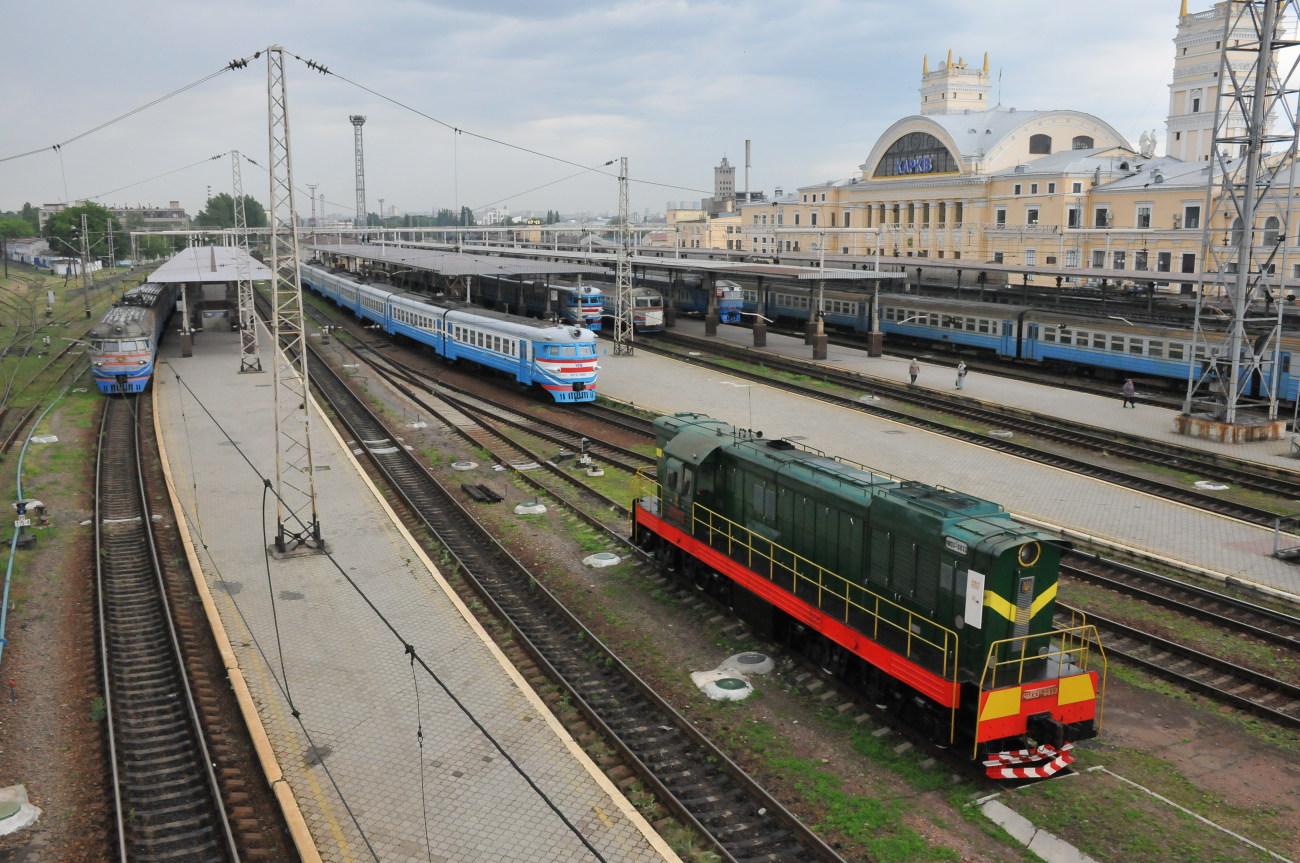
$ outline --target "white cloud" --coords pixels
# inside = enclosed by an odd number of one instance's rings
[[[887,3],[882,0],[752,0],[742,3],[695,0],[626,0],[622,2],[481,0],[472,6],[450,0],[293,0],[277,3],[134,0],[108,5],[88,0],[55,2],[7,9],[8,120],[0,129],[0,158],[40,147],[40,154],[0,163],[0,210],[109,192],[104,203],[160,203],[177,199],[193,213],[212,192],[230,190],[230,164],[225,158],[152,180],[148,179],[234,148],[266,164],[266,64],[263,58],[64,147],[60,156],[51,146],[276,43],[301,59],[286,59],[295,178],[300,188],[316,183],[334,212],[351,213],[355,202],[352,114],[364,114],[367,199],[410,212],[460,203],[476,207],[507,198],[511,209],[613,210],[618,199],[614,180],[591,173],[531,192],[578,169],[450,131],[411,109],[469,131],[588,166],[627,154],[633,176],[684,188],[633,184],[633,209],[659,211],[667,200],[693,200],[712,187],[712,167],[726,154],[743,185],[744,140],[754,140],[750,189],[770,191],[851,176],[882,130],[917,109],[922,55],[936,65],[950,50],[975,65],[987,50],[1003,104],[1024,108],[1072,108],[1096,114],[1134,141],[1143,129],[1163,129],[1177,5],[1098,0],[1085,6],[1010,0]],[[265,200],[266,174],[246,164],[244,190]],[[330,68],[332,76],[308,70],[306,59]]]

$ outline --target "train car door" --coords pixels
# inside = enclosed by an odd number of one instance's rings
[[[1016,333],[1016,322],[1009,320],[1003,320],[1000,324],[1001,330],[1000,334],[998,352],[999,356],[1006,358],[1014,358],[1018,356]]]
[[[1039,323],[1021,322],[1022,337],[1020,343],[1018,357],[1019,359],[1036,361],[1041,360],[1038,343],[1039,335]]]

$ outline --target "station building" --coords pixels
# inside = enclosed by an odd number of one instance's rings
[[[973,65],[951,55],[931,69],[928,58],[922,61],[919,112],[894,122],[880,137],[851,178],[809,185],[767,201],[737,203],[739,235],[694,225],[689,233],[677,235],[678,245],[706,242],[713,249],[735,248],[761,255],[879,256],[891,263],[913,258],[1083,270],[1071,283],[1088,281],[1087,269],[1130,272],[1133,280],[1190,292],[1193,286],[1177,283],[1178,272],[1200,272],[1212,154],[1220,58],[1229,3],[1220,1],[1209,11],[1190,14],[1181,0],[1163,155],[1155,155],[1157,131],[1143,132],[1136,147],[1101,117],[1069,109],[1024,111],[990,103],[989,62]],[[1283,214],[1261,212],[1260,229],[1277,238]],[[1244,72],[1252,67],[1250,54],[1228,57],[1233,68]],[[1234,32],[1234,44],[1254,41],[1253,32]],[[1211,226],[1227,241],[1232,225]],[[1298,263],[1286,275],[1300,276]]]

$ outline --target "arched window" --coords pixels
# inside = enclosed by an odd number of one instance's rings
[[[1263,242],[1263,246],[1269,246],[1276,245],[1280,239],[1280,220],[1274,216],[1270,216],[1264,221]]]
[[[1237,217],[1233,221],[1231,229],[1230,245],[1234,247],[1240,245],[1243,233],[1243,224],[1241,218]]]
[[[1082,136],[1077,136],[1072,139],[1072,149],[1076,150],[1093,149],[1095,146],[1094,139],[1089,136]]]
[[[957,161],[940,140],[925,132],[913,132],[902,136],[889,147],[876,167],[873,177],[891,177],[921,174],[956,173],[959,169]]]
[[[1049,154],[1052,152],[1051,145],[1051,136],[1044,134],[1035,134],[1030,137],[1029,144],[1029,154]]]

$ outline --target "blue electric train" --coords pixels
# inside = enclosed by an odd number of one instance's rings
[[[539,386],[558,402],[586,402],[595,400],[597,361],[596,336],[589,330],[578,326],[543,323],[518,316],[472,308],[458,302],[436,301],[424,295],[401,292],[378,284],[363,285],[320,267],[305,265],[301,267],[302,284],[392,335],[399,335],[428,346],[447,360],[463,360],[507,374],[522,384]]]
[[[1128,321],[1121,317],[1096,317],[1017,305],[884,293],[879,296],[880,330],[895,341],[903,339],[928,347],[945,346],[988,353],[1002,359],[1062,368],[1087,369],[1101,377],[1141,376],[1186,381],[1193,348],[1193,334],[1189,328]],[[805,321],[818,302],[815,290],[780,288],[766,292],[766,302],[760,310],[757,289],[745,288],[744,308],[772,319],[797,322]],[[865,334],[871,330],[871,294],[826,291],[821,299],[826,327]],[[1278,356],[1248,386],[1249,395],[1264,395],[1276,381],[1278,398],[1295,402],[1299,380],[1292,367],[1293,339],[1284,338]]]
[[[154,372],[159,343],[164,327],[174,311],[178,287],[174,284],[146,282],[127,291],[98,321],[87,336],[92,376],[99,391],[105,394],[139,394],[148,387]]]
[[[476,279],[472,300],[521,315],[599,330],[603,313],[602,289],[594,285],[568,285],[537,280],[523,280],[487,276]]]

